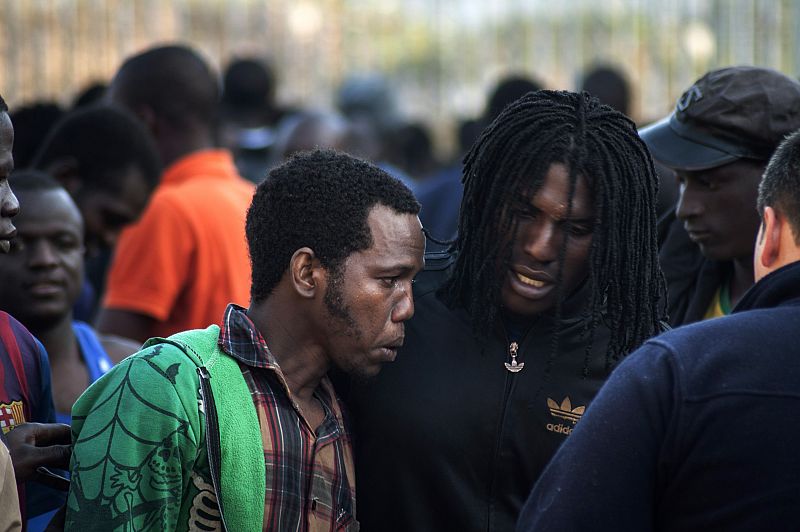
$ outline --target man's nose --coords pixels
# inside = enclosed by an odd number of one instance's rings
[[[392,321],[396,322],[402,322],[408,320],[414,315],[414,307],[412,286],[409,280],[404,287],[402,296],[393,309],[391,317]]]
[[[555,261],[558,257],[561,232],[555,223],[551,220],[538,220],[529,227],[521,229],[519,237],[524,239],[523,246],[524,252],[541,264],[546,264]]]
[[[3,196],[0,204],[0,215],[4,218],[10,218],[16,216],[19,212],[19,203],[15,195],[11,190],[7,183],[3,186],[7,189],[4,194],[0,189],[0,194]]]
[[[59,256],[52,244],[43,239],[29,243],[29,257],[28,262],[31,267],[37,267],[41,268],[46,267],[53,267],[59,263]]]
[[[676,207],[676,216],[681,220],[685,220],[699,215],[702,211],[702,202],[698,200],[697,196],[692,188],[687,185],[682,185],[679,190],[679,195]]]

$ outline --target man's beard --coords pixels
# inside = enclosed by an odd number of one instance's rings
[[[330,315],[331,322],[336,324],[336,329],[341,331],[343,335],[357,339],[361,339],[361,333],[347,306],[344,302],[342,290],[343,278],[342,274],[338,269],[332,271],[329,277],[329,283],[323,301]]]

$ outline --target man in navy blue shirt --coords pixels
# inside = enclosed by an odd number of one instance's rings
[[[794,421],[800,408],[800,170],[800,132],[796,132],[779,147],[768,166],[758,189],[758,211],[761,221],[753,258],[756,283],[742,298],[732,315],[682,327],[650,340],[628,357],[614,372],[538,481],[521,514],[517,531],[610,530],[621,531],[800,530],[800,431]]]

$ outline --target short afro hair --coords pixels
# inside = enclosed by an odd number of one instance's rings
[[[280,281],[295,251],[306,246],[312,249],[322,265],[335,275],[339,273],[341,265],[351,253],[368,248],[373,244],[367,220],[371,207],[381,204],[401,213],[418,215],[420,206],[411,191],[402,183],[374,165],[340,152],[329,150],[317,150],[298,154],[270,172],[265,181],[259,185],[247,214],[246,227],[252,270],[251,300],[254,304],[268,297]]]
[[[49,166],[62,159],[73,159],[77,166],[77,175],[83,188],[118,191],[120,186],[119,179],[132,168],[138,169],[151,190],[158,182],[161,171],[161,164],[154,142],[142,123],[132,114],[121,108],[110,106],[89,106],[69,113],[58,122],[43,143],[31,166],[46,172]]]

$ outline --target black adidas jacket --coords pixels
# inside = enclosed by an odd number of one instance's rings
[[[730,316],[681,327],[650,340],[620,364],[567,444],[563,446],[541,477],[520,518],[518,532],[622,531],[705,532],[800,531],[800,432],[795,425],[800,405],[800,262],[795,262],[764,277],[745,294]]]
[[[435,293],[447,274],[453,258],[445,254],[426,257],[426,269],[418,277],[414,289],[416,313],[406,326],[405,344],[394,363],[385,365],[377,378],[340,390],[352,413],[357,479],[357,515],[363,532],[488,531],[512,531],[519,512],[537,477],[560,444],[564,441],[607,376],[605,369],[608,330],[596,330],[587,378],[582,378],[588,341],[581,338],[580,295],[565,302],[561,346],[548,371],[554,320],[544,316],[535,319],[519,345],[518,361],[526,365],[518,374],[507,371],[509,344],[502,326],[496,327],[483,352],[477,345],[465,310],[449,311]]]

